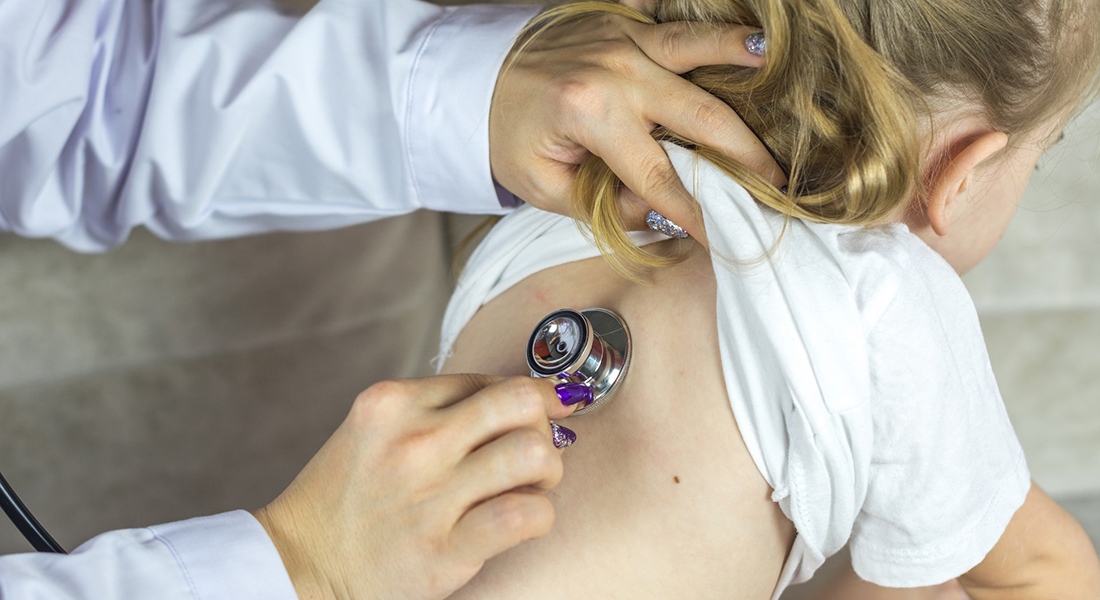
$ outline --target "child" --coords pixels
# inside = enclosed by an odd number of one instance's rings
[[[1098,5],[1086,1],[872,0],[668,0],[659,5],[659,19],[721,20],[759,26],[767,33],[767,62],[758,72],[726,66],[697,69],[690,79],[732,103],[790,174],[789,192],[782,193],[739,164],[706,148],[665,144],[678,173],[699,203],[709,248],[621,230],[613,209],[618,183],[595,157],[579,174],[577,219],[590,225],[593,241],[578,231],[571,220],[524,208],[501,221],[472,256],[447,313],[442,344],[446,370],[524,374],[524,342],[538,319],[557,308],[607,307],[621,314],[633,330],[634,365],[616,399],[596,412],[567,422],[580,440],[565,455],[567,477],[552,497],[560,519],[552,534],[493,560],[458,598],[775,598],[791,583],[808,579],[825,558],[848,544],[859,576],[890,588],[934,585],[958,577],[972,598],[1100,598],[1100,562],[1079,525],[1033,485],[990,369],[973,306],[958,277],[988,253],[1010,221],[1033,167],[1096,78]],[[636,14],[616,5],[587,3],[550,11],[544,20],[603,13]]]

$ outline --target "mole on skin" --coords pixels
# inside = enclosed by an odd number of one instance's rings
[[[680,483],[680,479],[678,476],[674,476],[673,479],[676,484]]]

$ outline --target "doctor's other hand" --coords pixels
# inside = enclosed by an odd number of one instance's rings
[[[555,519],[553,507],[541,492],[557,486],[562,477],[561,452],[553,445],[549,419],[565,418],[574,408],[563,406],[551,381],[526,378],[505,379],[478,375],[449,375],[413,380],[379,382],[358,396],[344,422],[278,499],[253,513],[274,542],[301,600],[443,599],[469,581],[489,558],[526,540],[547,534]]]
[[[691,198],[659,144],[649,135],[658,125],[738,159],[779,187],[787,180],[763,144],[728,105],[678,75],[704,65],[731,64],[758,68],[765,60],[747,50],[745,40],[759,30],[735,25],[676,22],[647,24],[612,13],[559,23],[541,30],[526,46],[522,37],[504,63],[495,88],[489,119],[490,161],[497,182],[533,206],[568,215],[575,169],[592,153],[601,157],[630,190],[621,197],[623,221],[633,229],[644,229],[644,215],[651,207],[680,225],[701,242],[703,232]],[[632,4],[645,10],[652,7],[639,0]]]

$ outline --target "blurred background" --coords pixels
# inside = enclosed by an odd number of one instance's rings
[[[327,233],[266,235],[242,240],[175,245],[139,231],[120,249],[105,255],[77,255],[50,241],[0,238],[0,469],[59,542],[69,549],[100,532],[267,504],[289,483],[342,419],[357,393],[380,379],[429,374],[443,308],[450,293],[454,244],[481,218],[422,213]],[[1091,106],[1066,130],[1066,138],[1042,159],[1015,221],[993,255],[965,278],[977,306],[1001,390],[1037,482],[1081,520],[1100,544],[1100,105]],[[7,519],[0,521],[0,553],[30,550]]]

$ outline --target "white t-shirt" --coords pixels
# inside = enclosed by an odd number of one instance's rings
[[[790,219],[760,204],[717,167],[676,146],[665,145],[676,169],[703,209],[717,285],[717,321],[724,378],[732,409],[749,452],[798,532],[774,596],[791,583],[807,580],[826,558],[850,543],[854,568],[862,578],[889,587],[912,587],[942,583],[969,570],[986,556],[1026,497],[1031,482],[1023,454],[1008,418],[991,369],[974,307],[960,279],[943,259],[900,224],[871,228],[816,224]],[[600,254],[570,219],[525,207],[501,220],[470,259],[449,306],[443,325],[441,356],[446,357],[460,331],[481,306],[534,272]],[[647,231],[631,235],[639,245],[667,238]]]

